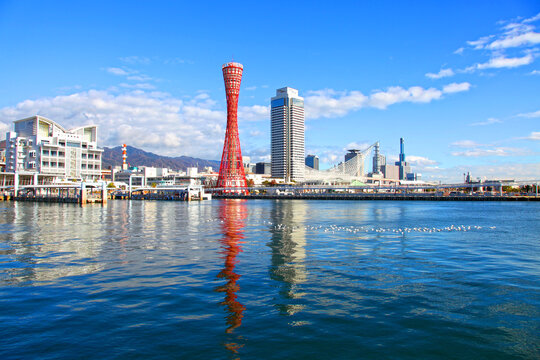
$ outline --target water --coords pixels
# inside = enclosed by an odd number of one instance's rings
[[[66,358],[135,359],[181,358],[190,359],[356,359],[360,358],[391,359],[445,358],[464,359],[540,359],[540,205],[535,203],[254,200],[247,201],[215,200],[200,203],[123,201],[118,200],[102,206],[78,207],[72,204],[0,203],[0,359],[55,359]]]

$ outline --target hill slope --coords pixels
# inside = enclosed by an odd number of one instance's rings
[[[198,167],[199,170],[203,170],[207,166],[211,166],[214,171],[219,171],[219,166],[220,162],[215,160],[207,160],[185,156],[174,157],[162,156],[136,148],[131,146],[127,146],[127,161],[132,166],[143,166],[163,168],[169,168],[175,170],[180,170],[185,171],[187,167]],[[104,147],[104,151],[102,157],[102,168],[107,169],[111,166],[121,166],[122,162],[122,146],[116,146],[118,147],[110,148]]]

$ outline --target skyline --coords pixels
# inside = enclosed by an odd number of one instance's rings
[[[242,153],[256,161],[270,160],[270,100],[276,89],[288,86],[299,90],[299,95],[305,98],[306,122],[306,153],[320,156],[322,169],[343,160],[346,148],[361,148],[378,141],[389,162],[398,161],[399,138],[404,137],[407,160],[425,180],[461,181],[463,172],[471,171],[473,177],[540,178],[540,128],[540,67],[538,60],[540,45],[540,4],[531,1],[436,4],[421,1],[411,5],[388,1],[374,4],[340,3],[331,8],[275,2],[271,4],[200,4],[164,2],[131,6],[128,2],[79,4],[0,1],[0,43],[4,51],[0,55],[0,129],[2,140],[16,120],[40,114],[69,128],[91,124],[99,125],[99,146],[131,145],[162,155],[177,156],[184,155],[216,160],[221,157],[227,117],[221,65],[234,59],[244,65],[243,83],[240,91],[238,116]],[[286,5],[287,11],[275,11]]]

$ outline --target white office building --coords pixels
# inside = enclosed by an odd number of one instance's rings
[[[298,90],[287,87],[276,90],[276,96],[271,99],[271,176],[277,178],[283,178],[286,182],[295,181],[302,181],[304,178],[305,166],[305,143],[304,136],[305,130],[304,117],[304,99],[298,96]]]
[[[53,121],[41,116],[28,117],[14,122],[14,131],[6,133],[6,159],[5,172],[36,173],[44,175],[49,175],[64,179],[83,180],[101,179],[101,173],[102,149],[97,148],[97,126],[93,125],[67,130]]]

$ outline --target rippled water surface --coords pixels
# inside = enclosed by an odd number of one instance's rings
[[[540,204],[526,203],[256,200],[245,201],[215,200],[200,203],[133,201],[115,200],[104,206],[0,202],[0,359],[114,358],[287,359],[407,359],[462,358],[478,359],[540,359]]]

